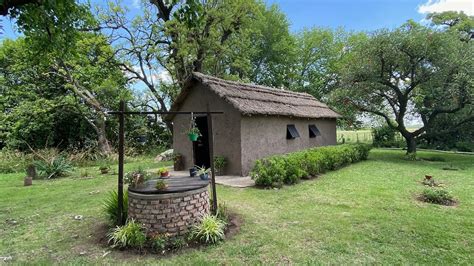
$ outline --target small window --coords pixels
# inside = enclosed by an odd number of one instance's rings
[[[309,128],[309,136],[310,138],[314,138],[321,135],[321,134],[318,128],[313,124],[308,126]]]
[[[290,124],[292,125],[287,125],[287,134],[286,138],[289,139],[294,139],[298,137],[300,137],[300,136],[295,126],[296,125]]]

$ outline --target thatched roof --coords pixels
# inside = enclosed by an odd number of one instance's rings
[[[194,72],[190,80],[190,85],[183,89],[171,109],[171,111],[177,111],[182,103],[193,87],[193,81],[201,83],[206,86],[213,92],[230,104],[244,115],[248,116],[257,115],[275,115],[308,118],[337,118],[341,116],[331,109],[325,104],[320,102],[310,94],[290,91],[268,87],[225,80],[195,72]]]

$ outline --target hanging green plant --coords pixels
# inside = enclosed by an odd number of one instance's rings
[[[198,128],[196,127],[191,128],[188,132],[188,136],[190,140],[194,142],[195,141],[197,141],[198,137],[202,135],[201,134]]]
[[[190,128],[188,132],[188,136],[190,140],[194,142],[197,141],[198,137],[201,136],[202,136],[200,131],[197,127],[195,121],[195,119],[192,113],[191,114],[191,124]]]

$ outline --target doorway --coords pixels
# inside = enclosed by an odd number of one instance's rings
[[[207,116],[196,116],[195,119],[195,123],[201,134],[197,141],[193,142],[194,158],[195,165],[201,167],[203,166],[209,169],[210,165],[209,142],[208,135],[208,129]]]

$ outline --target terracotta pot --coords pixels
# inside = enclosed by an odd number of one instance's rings
[[[425,175],[425,179],[429,180],[433,177],[432,176],[428,175]]]
[[[169,175],[169,171],[164,172],[160,173],[160,177],[168,177]]]

